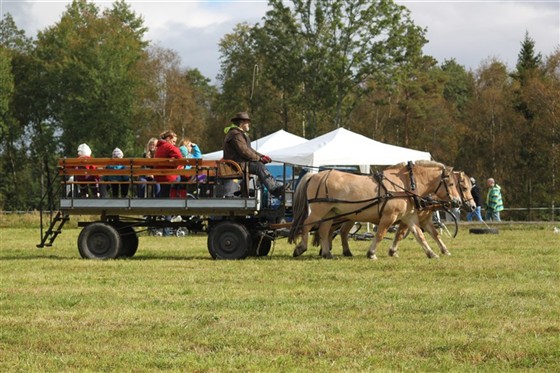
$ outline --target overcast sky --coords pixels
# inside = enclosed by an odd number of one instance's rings
[[[453,58],[468,69],[475,69],[490,58],[497,58],[513,70],[526,30],[535,42],[536,51],[542,53],[543,57],[550,55],[560,44],[560,0],[527,0],[523,1],[503,0],[499,1],[483,0],[476,1],[456,0],[438,1],[405,0],[397,2],[410,10],[416,25],[428,28],[427,37],[429,41],[424,50],[425,54],[432,55],[440,62]],[[243,22],[251,24],[261,22],[267,8],[267,0],[224,0],[220,1],[202,0],[129,0],[135,12],[143,17],[148,28],[147,39],[158,43],[163,47],[177,51],[185,67],[195,68],[214,81],[219,67],[218,43],[222,36],[230,32],[236,24]],[[26,30],[27,36],[35,37],[38,31],[57,23],[70,0],[0,0],[2,14],[11,13],[18,27]],[[101,7],[110,6],[112,1],[95,1]]]

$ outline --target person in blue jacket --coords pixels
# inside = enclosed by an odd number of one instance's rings
[[[123,198],[128,196],[129,187],[129,183],[130,179],[129,176],[123,175],[107,175],[103,177],[103,181],[116,182],[111,184],[110,185],[113,198],[117,198],[121,197]],[[113,149],[112,156],[113,159],[122,159],[124,155],[121,149],[117,148]],[[120,170],[125,169],[125,165],[107,165],[105,169],[111,169]]]
[[[184,138],[181,142],[179,148],[183,157],[186,158],[202,159],[202,153],[198,145],[194,143],[188,138]],[[189,169],[190,167],[191,166],[187,166],[184,168]]]
[[[192,142],[190,138],[184,138],[180,143],[179,149],[183,157],[183,158],[194,159],[202,159],[202,153],[198,145]],[[197,181],[196,176],[189,177],[181,176],[181,181],[184,182],[193,182],[193,183]],[[204,182],[205,175],[199,175],[198,181]],[[179,190],[183,189],[187,189],[184,184],[179,185]],[[193,167],[187,164],[184,169],[190,169]],[[192,190],[188,193],[193,193],[196,191]]]

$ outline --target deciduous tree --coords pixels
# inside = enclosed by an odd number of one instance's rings
[[[48,93],[49,101],[48,105],[52,110],[52,119],[61,132],[61,143],[68,155],[74,155],[76,146],[84,141],[90,144],[96,156],[109,156],[114,147],[118,146],[126,150],[131,149],[134,140],[132,119],[136,91],[141,79],[135,66],[143,56],[146,43],[142,38],[145,31],[141,18],[136,15],[124,1],[116,1],[111,8],[101,13],[95,4],[82,0],[75,0],[70,4],[58,23],[39,33],[36,53],[44,67],[45,89]]]

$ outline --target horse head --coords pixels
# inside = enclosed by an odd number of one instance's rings
[[[420,175],[425,174],[424,179],[425,187],[432,204],[452,205],[450,207],[457,207],[461,206],[461,195],[458,188],[456,180],[454,176],[452,167],[448,167],[440,163],[431,161],[418,161],[415,165],[417,168],[417,173]]]
[[[476,208],[476,204],[473,197],[471,193],[472,188],[472,184],[470,178],[462,171],[454,171],[453,174],[455,178],[460,195],[461,199],[462,205],[468,212],[474,211]]]
[[[454,175],[453,167],[444,166],[444,170],[442,172],[440,185],[444,185],[443,186],[446,192],[446,200],[450,202],[452,208],[456,208],[460,207],[462,203],[461,195],[458,184]]]

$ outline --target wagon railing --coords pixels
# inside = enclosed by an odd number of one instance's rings
[[[58,161],[57,179],[53,180],[53,187],[58,181],[58,187],[49,188],[51,194],[59,193],[59,209],[54,213],[54,206],[50,207],[51,215],[48,228],[43,232],[43,223],[41,219],[41,241],[36,247],[51,246],[61,231],[63,226],[69,219],[69,214],[112,214],[119,215],[125,212],[132,214],[143,214],[160,210],[173,210],[183,212],[192,206],[203,206],[198,210],[227,209],[233,202],[225,203],[218,200],[222,184],[237,179],[240,187],[240,197],[249,197],[248,175],[235,161],[225,160],[147,158],[63,158]],[[78,190],[80,186],[94,184],[101,189],[111,184],[129,184],[129,194],[120,198],[110,198],[107,194],[101,193],[87,197],[79,194]],[[135,193],[140,185],[148,187],[156,184],[174,184],[181,192],[166,199],[142,198]],[[152,177],[171,175],[178,175],[181,179],[173,182],[157,181],[148,181],[143,177],[148,175]],[[195,199],[215,199],[205,204],[186,200],[194,196],[186,193],[190,190],[195,191],[205,190],[204,194],[196,193]],[[115,176],[127,177],[127,181],[106,180],[103,178]],[[116,165],[124,166],[118,169],[106,167]],[[244,205],[238,202],[235,206]]]

